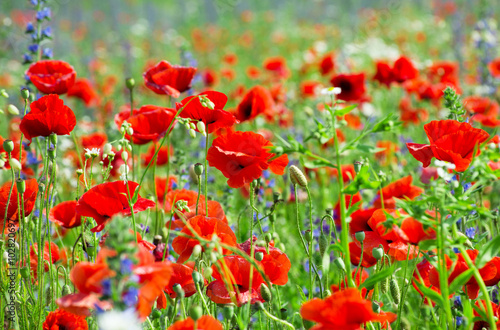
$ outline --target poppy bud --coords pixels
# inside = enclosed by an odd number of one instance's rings
[[[364,240],[366,235],[364,231],[358,231],[360,232],[356,232],[355,235],[356,240],[358,240],[361,244]]]
[[[9,104],[7,107],[7,112],[12,115],[19,115],[19,110],[15,105]]]
[[[222,312],[223,315],[226,320],[231,320],[234,314],[234,305],[232,304],[228,304],[224,306]]]
[[[180,284],[177,283],[173,285],[173,289],[176,294],[177,298],[182,299],[184,298],[185,294],[185,293]]]
[[[329,244],[329,241],[327,237],[324,233],[321,233],[319,241],[319,246],[320,254],[322,257],[325,253],[326,249]]]
[[[373,301],[372,302],[372,309],[374,312],[378,314],[378,312],[379,314],[381,309],[380,306],[377,302]]]
[[[106,143],[103,148],[103,155],[105,155],[105,156],[111,153],[112,151],[112,145],[110,143]]]
[[[344,271],[345,273],[345,264],[342,258],[336,258],[333,263],[334,263],[334,264],[338,269]]]
[[[382,248],[376,247],[378,248],[373,248],[372,253],[373,257],[378,260],[380,260],[384,255],[384,250]]]
[[[194,129],[190,129],[189,132],[189,133],[192,138],[196,138],[196,131]]]
[[[272,299],[272,294],[270,290],[267,286],[266,284],[262,283],[260,287],[260,293],[262,297],[266,302],[270,302]]]
[[[206,134],[206,129],[205,125],[202,121],[198,121],[196,125],[197,128],[199,132],[205,136],[206,136],[207,132]]]
[[[199,257],[202,251],[202,248],[200,244],[197,244],[193,249],[192,256],[195,258]]]
[[[255,304],[255,305],[257,308],[257,310],[263,310],[261,311],[265,310],[265,307],[263,303],[259,301],[258,300]]]
[[[203,276],[197,271],[193,271],[192,273],[192,277],[195,284],[203,285],[204,279],[203,281]]]
[[[83,170],[81,169],[77,169],[76,172],[77,176],[79,176],[83,175]]]
[[[8,98],[9,96],[6,90],[4,89],[0,89],[0,96],[5,97],[3,98]]]
[[[255,255],[255,259],[260,262],[261,261],[262,261],[264,257],[264,253],[262,252],[257,252]]]
[[[61,291],[62,296],[65,296],[71,294],[71,289],[69,285],[65,284],[62,288],[62,293]]]
[[[51,161],[54,161],[56,157],[56,153],[54,148],[52,147],[50,147],[47,151],[48,156]]]
[[[26,189],[26,185],[25,181],[21,179],[17,179],[16,182],[17,189],[20,194],[24,193]]]
[[[24,267],[20,269],[20,271],[22,278],[26,279],[30,277],[30,272],[28,268]]]
[[[386,292],[387,294],[388,282],[389,282],[388,278],[383,279],[380,283],[380,291],[385,294]]]
[[[359,173],[359,172],[361,169],[363,165],[363,163],[359,161],[355,161],[354,164],[354,169],[356,174]]]
[[[128,89],[131,90],[135,87],[135,82],[134,78],[128,78],[125,80],[125,84]]]
[[[194,171],[197,176],[201,176],[203,174],[204,168],[202,164],[200,163],[196,163],[194,166]]]
[[[25,88],[23,88],[20,93],[21,93],[21,97],[25,100],[27,100],[29,98],[30,94],[29,90]]]
[[[267,244],[269,244],[272,240],[272,235],[270,233],[266,233],[264,236],[264,239]]]
[[[306,187],[307,185],[307,180],[305,176],[301,170],[297,167],[294,165],[293,165],[289,167],[289,171],[290,177],[291,182],[295,185],[297,184],[301,186],[302,187]]]
[[[4,167],[5,165],[5,161],[1,159],[0,160],[0,169]]]
[[[129,135],[133,135],[134,131],[132,127],[128,127],[126,130],[127,134]]]
[[[282,242],[278,244],[280,245],[278,246],[281,251],[284,252],[285,252],[286,247],[285,246]]]
[[[11,153],[14,149],[14,142],[11,140],[4,140],[3,143],[3,148],[7,153]]]
[[[53,133],[51,133],[49,137],[50,138],[50,142],[54,145],[57,145],[57,134]]]
[[[395,304],[399,304],[400,302],[400,291],[398,283],[396,279],[392,278],[389,283],[390,292],[392,297]]]
[[[311,230],[307,229],[309,230],[307,230],[304,232],[306,241],[309,243],[311,243],[311,236],[310,234]]]
[[[204,278],[208,280],[211,279],[213,271],[212,268],[208,267],[203,270],[203,274]]]
[[[202,308],[201,307],[197,305],[193,305],[190,310],[189,313],[190,317],[195,321],[197,321],[203,314]]]
[[[160,318],[161,316],[161,314],[160,310],[156,309],[152,312],[151,317],[154,321],[155,320]]]
[[[128,155],[129,156],[127,151],[123,151],[121,155],[122,160],[126,163],[128,159]]]
[[[196,125],[192,122],[189,123],[189,128],[195,130],[196,130]]]
[[[0,110],[0,114],[4,114],[4,112],[1,108]]]

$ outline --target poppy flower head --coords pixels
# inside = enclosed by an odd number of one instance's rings
[[[218,168],[227,179],[228,185],[233,188],[239,188],[260,177],[263,171],[269,169],[274,173],[280,175],[284,174],[285,168],[288,164],[288,156],[285,154],[276,158],[274,154],[271,153],[266,149],[273,144],[259,134],[251,132],[234,132],[217,137],[213,142],[208,152],[207,158],[209,165]]]
[[[64,61],[50,60],[41,60],[43,61],[38,61],[32,64],[26,72],[27,76],[40,92],[46,94],[56,94],[60,95],[66,93],[72,87],[75,82],[76,77],[76,73],[73,67]]]
[[[21,131],[30,142],[35,137],[42,136],[47,137],[54,133],[57,135],[69,135],[76,125],[76,118],[72,110],[64,104],[63,100],[56,94],[51,94],[42,97],[30,104],[31,111],[23,117],[19,127]]]
[[[341,90],[340,94],[337,95],[338,98],[345,101],[351,101],[355,102],[358,101],[362,101],[365,97],[366,88],[365,85],[365,73],[360,73],[358,74],[340,74],[335,76],[330,80],[331,84],[335,87],[339,87]]]
[[[474,149],[477,149],[476,155],[480,154],[480,150],[477,146],[487,140],[489,136],[487,132],[481,129],[473,128],[470,124],[465,122],[461,123],[455,120],[442,120],[438,121],[433,121],[423,126],[430,142],[430,145],[411,143],[407,143],[408,150],[412,154],[414,158],[422,163],[424,167],[428,167],[433,157],[439,160],[446,161],[455,164],[455,171],[460,172],[464,172],[469,166],[472,160]]]
[[[18,196],[19,196],[16,183],[13,187],[11,196],[9,201],[9,195],[12,184],[11,182],[6,182],[0,189],[0,228],[4,228],[4,233],[8,230],[7,226],[14,222],[14,225],[18,227],[19,214],[18,203]],[[22,197],[24,208],[24,217],[30,215],[34,208],[38,190],[38,185],[36,179],[30,179],[25,181],[26,189]],[[4,218],[6,210],[7,210],[7,218]]]
[[[388,88],[393,81],[394,81],[393,72],[391,67],[390,64],[384,61],[377,61],[376,64],[376,73],[373,78],[373,80],[377,81],[381,84],[386,85]]]
[[[271,72],[276,75],[276,77],[285,79],[289,77],[290,76],[290,72],[288,68],[286,63],[286,59],[280,56],[276,56],[278,57],[271,57],[266,59],[263,64],[264,69]]]
[[[46,318],[43,324],[43,330],[65,329],[66,330],[88,330],[88,325],[84,317],[71,313],[61,309],[58,309],[49,313]]]
[[[325,75],[331,73],[335,68],[335,61],[334,54],[332,53],[328,53],[323,56],[319,63],[319,70],[322,75]]]
[[[160,107],[152,105],[146,105],[137,110],[133,110],[132,115],[130,115],[130,110],[126,110],[122,111],[115,116],[115,123],[118,129],[120,129],[124,121],[128,122],[133,130],[133,135],[126,134],[126,138],[132,141],[134,144],[141,145],[148,143],[152,141],[157,141],[165,135],[170,126],[169,134],[175,124],[171,122],[175,119],[176,111],[173,109]]]
[[[216,218],[211,218],[199,215],[188,220],[190,228],[187,226],[183,228],[181,232],[189,236],[195,236],[190,229],[191,227],[200,237],[211,240],[213,235],[215,235],[219,238],[221,242],[230,246],[236,246],[236,236],[228,224],[221,220]],[[181,236],[177,236],[172,243],[172,247],[175,252],[179,254],[178,263],[184,263],[191,255],[195,246],[201,243],[195,238],[190,238]],[[223,249],[223,253],[227,253],[227,250]]]
[[[99,251],[96,262],[77,262],[70,272],[70,278],[79,293],[86,294],[94,293],[98,294],[102,293],[102,281],[115,276],[116,274],[114,271],[110,270],[106,262],[106,257],[111,257],[116,255],[117,252],[104,248]]]
[[[232,113],[224,110],[223,109],[227,102],[227,96],[223,93],[215,91],[208,91],[195,96],[186,97],[181,103],[176,104],[178,110],[184,107],[179,116],[183,118],[189,118],[195,121],[200,121],[205,124],[206,130],[209,134],[221,128],[227,128],[232,126],[238,122]],[[201,95],[209,99],[214,105],[214,109],[210,109],[202,105],[200,98]]]
[[[113,216],[120,214],[126,216],[131,215],[131,210],[128,201],[128,193],[131,198],[139,187],[137,183],[130,181],[126,183],[123,181],[117,181],[100,184],[94,187],[81,196],[76,206],[76,215],[91,217],[97,222],[97,226],[91,229],[92,232],[98,232],[102,231],[107,223],[111,220]],[[155,202],[148,199],[142,198],[139,196],[137,201],[133,206],[134,213],[146,210],[155,206]]]
[[[82,100],[87,107],[94,106],[98,104],[100,100],[98,95],[95,89],[92,85],[88,79],[81,78],[83,79],[77,79],[71,88],[68,90],[67,95],[69,97],[74,97]]]
[[[197,69],[193,67],[187,67],[172,65],[166,61],[161,61],[153,67],[146,71],[143,75],[146,86],[151,90],[157,94],[169,95],[175,98],[178,98],[182,92],[186,91],[191,88],[191,84]]]
[[[412,185],[413,177],[409,175],[396,181],[391,183],[382,189],[382,193],[381,195],[379,191],[377,195],[377,200],[375,200],[374,205],[375,208],[382,208],[382,202],[379,195],[383,196],[383,204],[384,208],[396,208],[396,202],[394,198],[401,199],[407,199],[412,200],[419,196],[423,193],[423,189],[419,187]]]
[[[493,61],[488,64],[488,67],[491,75],[495,78],[500,78],[500,57],[493,60]]]
[[[53,207],[50,211],[49,220],[65,228],[72,228],[77,227],[81,225],[81,216],[76,214],[76,207],[77,201],[65,201]]]
[[[257,116],[263,114],[267,116],[271,116],[274,111],[274,102],[271,93],[265,88],[261,86],[253,86],[245,95],[242,100],[237,107],[236,111],[235,116],[240,122],[251,120]]]
[[[397,82],[400,83],[406,82],[404,81],[415,79],[418,75],[418,70],[414,66],[410,59],[402,55],[398,60],[395,61],[392,70],[393,79]]]

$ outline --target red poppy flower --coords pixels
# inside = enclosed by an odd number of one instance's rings
[[[67,95],[69,97],[74,97],[80,99],[84,102],[87,107],[97,105],[99,102],[99,97],[97,93],[92,85],[88,79],[81,78],[76,80],[72,87],[68,90]]]
[[[198,199],[198,193],[195,191],[184,189],[177,189],[175,190],[169,190],[165,198],[165,211],[170,212],[172,211],[174,206],[176,202],[181,201],[181,200],[186,202],[188,207],[191,211],[196,209],[196,204],[199,199],[198,209],[200,210],[204,204],[205,198],[202,194]],[[182,211],[183,215],[186,211]]]
[[[91,217],[96,221],[98,225],[90,230],[93,232],[98,232],[102,231],[107,223],[111,220],[113,216],[120,214],[126,216],[130,215],[131,212],[128,201],[128,192],[129,190],[131,199],[140,184],[130,181],[126,183],[123,181],[116,181],[100,184],[94,187],[81,196],[76,206],[76,211],[77,215]],[[155,202],[148,199],[142,198],[139,196],[138,200],[133,206],[134,213],[146,210],[155,206]]]
[[[250,272],[251,264],[245,258],[238,256],[227,256],[223,258],[223,263],[220,261],[217,262],[218,268],[216,265],[212,266],[214,281],[209,284],[207,288],[207,296],[214,302],[218,304],[227,304],[233,302],[240,306],[248,302],[253,304],[259,301],[264,302],[260,294],[260,286],[264,281],[257,269],[253,268],[252,282],[250,282]],[[227,291],[226,282],[231,292]],[[222,269],[223,274],[219,273]]]
[[[288,162],[288,156],[285,154],[273,159],[275,155],[266,150],[273,144],[260,135],[252,132],[235,132],[216,138],[213,142],[208,152],[207,158],[209,165],[218,168],[227,179],[228,185],[233,188],[239,188],[261,176],[263,171],[269,169],[274,173],[278,175],[283,175]]]
[[[77,227],[81,225],[81,216],[76,214],[76,209],[77,201],[65,201],[53,207],[50,211],[49,220],[65,228],[72,228]]]
[[[274,242],[271,242],[268,247],[256,246],[257,237],[253,235],[254,255],[260,251],[263,255],[263,259],[259,263],[262,267],[266,276],[271,283],[278,285],[285,285],[288,281],[288,273],[291,267],[290,261],[286,254],[277,248],[274,247]],[[251,242],[250,239],[239,245],[240,249],[249,255],[251,252]]]
[[[118,129],[120,129],[123,122],[126,121],[130,124],[134,134],[130,135],[126,134],[126,138],[132,141],[134,144],[141,145],[148,143],[152,141],[156,141],[165,135],[176,114],[174,109],[160,107],[152,105],[146,105],[137,110],[133,110],[132,116],[130,116],[130,110],[123,110],[115,116],[115,123]],[[175,121],[170,130],[170,132],[175,124]]]
[[[393,81],[394,81],[393,72],[391,67],[390,64],[384,61],[377,61],[376,64],[376,73],[373,78],[373,80],[377,81],[381,84],[386,85],[388,88]]]
[[[166,61],[161,61],[153,67],[147,70],[143,75],[146,86],[151,90],[157,94],[162,94],[169,95],[175,98],[179,97],[181,93],[189,89],[192,81],[197,69],[193,67],[187,67],[172,65]]]
[[[290,71],[287,66],[286,61],[286,59],[280,56],[276,56],[278,57],[271,57],[266,59],[263,64],[264,69],[271,72],[277,76],[279,78],[287,79],[290,75]]]
[[[42,252],[43,256],[42,258],[44,266],[44,272],[49,272],[49,265],[45,261],[49,262],[53,264],[60,260],[59,248],[55,243],[51,242],[49,250],[49,243],[46,241]],[[38,264],[38,244],[34,242],[30,249],[30,269],[33,273],[33,280],[36,280],[37,276]]]
[[[356,208],[361,208],[362,203],[361,194],[357,193],[353,195],[346,194],[344,195],[346,211],[352,207],[357,204]],[[336,204],[333,210],[334,211],[333,216],[334,219],[337,225],[340,225],[340,199]]]
[[[414,158],[422,163],[424,167],[429,167],[432,158],[436,158],[440,160],[450,162],[455,164],[457,172],[464,172],[469,166],[472,160],[474,148],[488,139],[489,135],[485,130],[473,128],[469,123],[463,122],[463,123],[453,120],[441,120],[439,121],[433,121],[423,126],[431,145],[411,143],[406,144],[410,153],[412,154]],[[476,155],[480,154],[480,150],[478,147]]]
[[[233,114],[223,109],[227,102],[227,96],[223,93],[215,91],[208,91],[195,96],[186,97],[181,103],[176,103],[177,110],[185,106],[179,116],[183,118],[189,118],[194,120],[203,122],[205,124],[207,133],[211,133],[221,128],[225,128],[233,126],[237,121]],[[203,106],[199,98],[200,95],[203,95],[214,103],[214,109],[210,109]]]
[[[217,75],[215,71],[210,69],[205,69],[201,75],[204,83],[206,87],[212,87],[217,84],[218,80]]]
[[[209,315],[202,315],[196,322],[190,317],[184,320],[177,321],[168,328],[168,330],[191,330],[195,329],[212,330],[222,330],[223,326],[220,322]]]
[[[228,223],[225,213],[220,203],[216,201],[212,200],[208,200],[208,217],[211,217],[219,219],[226,223]],[[202,215],[207,216],[206,211],[205,203],[205,199],[203,195],[200,195],[200,199],[203,198],[203,202],[200,202],[200,206],[198,210],[198,215]],[[184,215],[186,219],[189,219],[196,216],[196,209],[191,209],[191,212],[185,212]],[[181,226],[184,227],[184,225]]]
[[[14,184],[10,200],[8,199],[12,183],[7,181],[0,189],[0,228],[4,228],[4,232],[8,233],[12,223],[14,224],[16,229],[18,228],[19,213],[18,204],[18,195],[17,185]],[[26,189],[22,197],[24,208],[24,216],[26,217],[31,214],[34,207],[38,191],[38,185],[36,179],[30,179],[25,181]],[[6,210],[7,208],[7,218],[4,218]],[[8,206],[7,201],[9,201]]]
[[[237,107],[235,115],[236,119],[241,122],[251,120],[257,116],[263,114],[271,118],[274,111],[274,102],[271,93],[265,88],[261,86],[253,86],[245,95],[242,100]]]
[[[479,122],[484,126],[489,127],[493,127],[500,126],[500,121],[497,117],[500,111],[500,107],[498,103],[486,97],[475,96],[471,96],[464,99],[464,107],[475,114],[470,118],[474,121]]]
[[[300,85],[300,89],[302,97],[314,97],[318,95],[320,91],[321,87],[321,83],[316,81],[303,81]]]
[[[475,330],[490,329],[488,320],[485,320],[482,315],[480,315],[474,308],[474,316],[479,318],[479,320],[475,322],[472,330]],[[493,315],[496,321],[496,324],[497,328],[500,328],[500,305],[496,304],[495,303],[490,301],[492,307],[493,313]],[[476,300],[475,305],[487,315],[486,306],[486,301],[482,300]]]
[[[405,81],[415,79],[418,75],[418,70],[414,66],[412,62],[406,57],[402,56],[397,60],[394,63],[392,70],[393,77],[396,82],[401,83]]]
[[[46,318],[43,324],[43,330],[57,330],[61,329],[70,330],[88,330],[88,326],[86,321],[84,317],[76,315],[61,309],[58,309],[49,313]]]
[[[424,189],[412,185],[413,177],[409,175],[396,181],[391,183],[382,189],[383,202],[384,208],[395,208],[396,204],[394,198],[401,199],[407,199],[412,200],[419,196],[423,193]],[[380,199],[380,190],[377,195],[377,198],[374,203],[374,208],[382,208],[382,203]]]
[[[158,202],[160,205],[164,205],[165,200],[168,193],[168,192],[172,191],[177,184],[177,178],[174,176],[170,176],[168,179],[168,185],[167,182],[167,178],[165,178],[155,177],[155,182],[157,198]]]
[[[75,82],[76,77],[76,73],[73,67],[64,61],[48,60],[44,60],[42,61],[38,61],[32,64],[26,72],[26,74],[30,80],[37,88],[41,93],[48,94],[63,94],[67,92]]]
[[[323,56],[319,63],[319,70],[322,75],[325,75],[331,72],[335,69],[335,61],[334,54],[332,53],[328,53]]]
[[[500,78],[500,57],[493,60],[493,61],[488,64],[488,67],[491,75],[496,78]]]
[[[58,135],[69,135],[76,125],[76,118],[72,110],[64,104],[63,100],[56,94],[49,94],[30,104],[31,111],[23,117],[19,127],[27,139],[31,142],[32,138],[40,136],[47,137],[54,133]]]
[[[345,101],[350,101],[357,102],[362,101],[366,98],[365,94],[366,90],[365,83],[365,73],[360,73],[358,74],[340,74],[333,77],[330,81],[332,85],[341,89],[341,93],[337,95],[338,98]]]
[[[457,62],[443,61],[438,61],[433,64],[428,70],[428,78],[431,83],[441,83],[450,85],[454,87],[454,89],[459,90],[458,84],[458,80],[459,66]]]
[[[173,288],[174,284],[179,284],[185,293],[185,297],[190,297],[196,293],[196,286],[193,279],[192,275],[193,271],[193,267],[187,265],[176,263],[172,263],[172,275],[168,284],[164,289],[167,294],[174,300],[177,296]],[[207,284],[207,280],[205,278],[205,285]]]
[[[199,215],[187,220],[192,229],[202,238],[210,240],[213,235],[217,235],[221,241],[221,242],[230,246],[236,246],[236,236],[228,225],[228,224],[217,218],[211,218]],[[179,254],[178,263],[184,263],[191,255],[195,246],[201,244],[197,239],[179,236],[177,236],[172,243],[172,247],[175,252]],[[187,226],[182,229],[181,232],[189,236],[195,236]],[[223,248],[223,253],[227,253],[229,252]]]
[[[147,249],[142,246],[139,246],[138,258],[139,262],[134,268],[133,273],[137,276],[140,287],[138,295],[138,302],[136,308],[140,318],[144,320],[150,315],[152,307],[159,296],[163,294],[164,287],[169,283],[172,272],[172,267],[170,262],[155,262],[155,258]]]
[[[358,329],[363,324],[369,322],[381,322],[382,324],[394,322],[397,316],[393,313],[378,314],[373,311],[372,306],[372,302],[362,298],[360,292],[355,288],[350,288],[345,290],[336,292],[324,299],[316,298],[303,304],[300,311],[303,318],[317,323],[319,323],[310,329],[312,330],[343,329]],[[356,310],[356,313],[351,312]]]

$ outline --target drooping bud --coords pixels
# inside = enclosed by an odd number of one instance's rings
[[[272,299],[272,294],[270,290],[265,283],[262,283],[260,287],[260,293],[262,297],[266,302],[270,302]]]
[[[323,233],[321,233],[319,240],[319,245],[320,255],[323,257],[329,244],[329,241],[327,237],[328,236]]]
[[[198,121],[196,125],[197,128],[199,132],[205,136],[207,135],[206,130],[205,124],[201,121]]]
[[[19,110],[15,105],[9,104],[7,107],[7,112],[12,115],[19,115]]]
[[[70,286],[66,284],[62,288],[62,293],[61,291],[62,296],[65,296],[71,294],[71,290]]]
[[[204,283],[204,280],[202,275],[197,271],[193,271],[192,273],[192,277],[195,284],[199,284],[201,287]]]
[[[193,250],[192,255],[194,258],[198,258],[200,255],[202,251],[202,248],[200,244],[196,244],[198,245],[194,246]]]
[[[177,283],[173,285],[173,289],[176,294],[176,297],[180,299],[183,299],[185,295],[185,293],[183,289],[180,284]]]
[[[333,263],[334,263],[334,264],[338,269],[344,271],[345,273],[345,264],[342,258],[336,258]]]
[[[190,129],[189,132],[189,133],[192,138],[196,138],[196,131],[194,129]]]
[[[301,186],[302,187],[306,187],[308,183],[306,178],[302,171],[297,167],[294,165],[293,165],[289,167],[289,172],[291,181],[294,185],[297,184]]]
[[[127,151],[123,151],[121,154],[121,157],[124,162],[127,163],[128,157],[129,156]]]
[[[391,296],[392,297],[395,304],[399,304],[400,302],[400,291],[398,283],[396,279],[394,278],[392,278],[389,283],[389,285]]]
[[[234,305],[232,304],[228,304],[224,306],[222,312],[223,315],[226,320],[231,320],[234,314]]]

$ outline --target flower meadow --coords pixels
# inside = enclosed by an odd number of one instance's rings
[[[0,4],[0,323],[3,329],[85,330],[186,329],[348,329],[497,329],[500,325],[500,183],[500,50],[494,1],[431,1],[334,4],[324,1],[281,3],[234,1],[97,1],[31,0]]]

